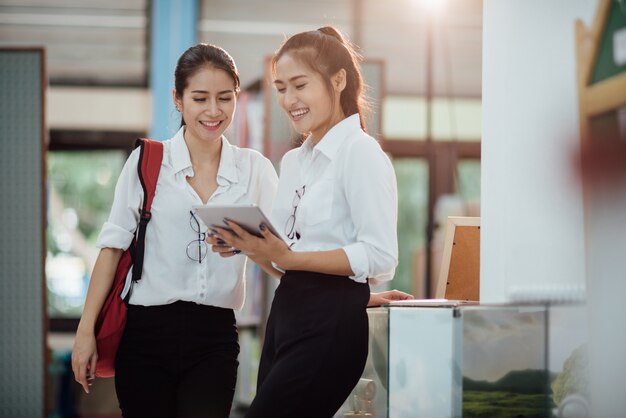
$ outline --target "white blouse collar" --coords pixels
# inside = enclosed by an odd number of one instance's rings
[[[184,139],[184,127],[181,127],[171,141],[171,163],[175,173],[192,168],[189,150]],[[226,138],[221,136],[222,146],[218,171],[217,176],[223,178],[232,183],[238,183],[238,178],[237,165],[234,150],[234,146],[230,144]]]

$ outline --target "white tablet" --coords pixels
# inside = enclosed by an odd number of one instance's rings
[[[194,206],[192,207],[195,213],[207,227],[217,226],[229,229],[224,221],[225,217],[226,218],[236,223],[248,232],[254,235],[262,237],[259,226],[263,222],[273,234],[284,240],[283,236],[278,231],[271,223],[269,219],[257,205],[253,204],[234,204],[232,205],[212,205]]]

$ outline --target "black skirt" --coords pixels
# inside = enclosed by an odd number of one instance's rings
[[[250,418],[273,417],[313,417],[318,418],[331,417],[343,403],[362,375],[368,352],[368,322],[366,310],[370,292],[368,284],[355,282],[347,277],[310,272],[287,271],[276,291],[269,316],[260,365],[256,396],[246,416]]]

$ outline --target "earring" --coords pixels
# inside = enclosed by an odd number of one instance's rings
[[[181,111],[179,107],[180,106],[176,106],[176,111],[180,113]]]

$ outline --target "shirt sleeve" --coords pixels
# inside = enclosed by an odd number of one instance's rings
[[[269,160],[264,158],[263,161],[263,166],[258,184],[259,189],[258,205],[266,215],[271,216],[273,205],[277,190],[278,184],[278,176],[272,164]]]
[[[113,202],[108,220],[104,224],[99,235],[96,243],[96,247],[101,248],[113,248],[125,250],[129,247],[136,231],[139,219],[139,209],[142,203],[143,193],[139,179],[137,169],[139,157],[139,149],[135,149],[131,154],[127,160],[121,172],[116,185]]]
[[[264,166],[261,172],[258,185],[259,191],[258,204],[262,211],[271,218],[273,214],[273,206],[278,186],[278,176],[270,160],[264,158],[263,163]],[[283,273],[286,271],[272,262],[272,266]]]
[[[350,277],[357,282],[365,282],[369,279],[371,284],[392,280],[398,261],[397,225],[397,184],[393,166],[376,141],[369,137],[356,140],[345,154],[350,157],[345,162],[343,174],[344,188],[356,234],[356,242],[343,247],[354,275]]]

